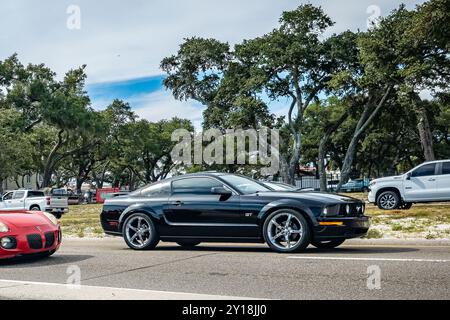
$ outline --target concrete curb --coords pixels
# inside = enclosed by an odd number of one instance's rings
[[[387,239],[381,238],[383,239],[351,239],[346,241],[343,245],[406,245],[429,246],[450,246],[450,239],[429,239],[431,240],[416,238],[418,239]]]

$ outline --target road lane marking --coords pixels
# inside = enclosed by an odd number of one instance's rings
[[[105,300],[103,299],[134,300],[252,300],[257,298],[219,295],[194,293],[153,290],[124,288],[85,285],[75,286],[59,283],[41,282],[14,280],[0,279],[0,286],[2,297],[8,298],[19,299],[27,298],[30,299],[52,299],[63,300],[92,299]],[[51,287],[51,290],[45,290],[45,287]]]
[[[372,257],[374,258],[369,257],[365,258],[351,257],[333,257],[327,256],[329,257],[323,256],[289,256],[288,259],[292,259],[315,260],[336,260],[359,261],[382,261],[405,262],[429,262],[446,263],[450,262],[450,260],[434,259],[426,259],[404,258],[380,258]]]

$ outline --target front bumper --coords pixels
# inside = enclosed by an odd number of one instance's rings
[[[319,225],[314,227],[314,239],[317,240],[324,241],[336,239],[344,239],[357,238],[366,235],[369,229],[370,225],[370,218],[366,216],[361,216],[359,217],[346,217],[338,218],[340,217],[323,219],[319,220]],[[329,225],[320,225],[321,222],[331,224]],[[343,223],[340,225],[331,225],[334,223],[338,224]]]
[[[61,229],[58,227],[53,228],[41,226],[40,231],[35,227],[26,228],[20,229],[20,232],[13,232],[1,234],[0,239],[6,237],[15,239],[17,245],[12,249],[5,249],[0,246],[0,259],[6,259],[20,256],[38,254],[53,251],[57,251],[61,245],[62,237]]]
[[[376,192],[374,190],[370,189],[368,196],[368,201],[371,203],[375,203],[376,201]]]

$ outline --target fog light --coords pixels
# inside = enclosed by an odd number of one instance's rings
[[[9,237],[4,237],[0,239],[0,244],[3,249],[15,249],[17,244],[15,238]]]

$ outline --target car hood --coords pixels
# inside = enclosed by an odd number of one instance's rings
[[[51,224],[49,220],[44,216],[36,212],[32,213],[28,212],[0,212],[0,221],[5,223],[10,226],[13,226],[19,228],[23,228],[37,226],[46,225]]]
[[[293,192],[279,191],[271,191],[269,192],[259,192],[257,195],[261,197],[268,197],[272,198],[275,197],[281,199],[291,199],[304,200],[315,201],[325,203],[330,203],[353,202],[361,202],[358,199],[350,197],[332,193],[318,192],[299,192],[291,191]]]
[[[372,180],[372,182],[381,182],[396,181],[401,180],[403,179],[403,175],[398,175],[400,176],[392,176],[380,178]]]

